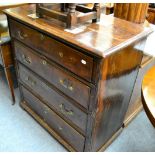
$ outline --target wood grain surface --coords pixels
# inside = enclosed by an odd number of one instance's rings
[[[40,18],[34,19],[28,16],[29,15],[35,13],[35,5],[31,4],[33,5],[26,5],[16,8],[14,8],[8,9],[4,11],[7,15],[12,17],[17,20],[38,29],[39,30],[57,39],[62,41],[60,42],[64,42],[69,45],[77,48],[83,50],[89,54],[98,56],[99,57],[105,57],[110,54],[115,52],[120,48],[127,46],[137,40],[138,38],[145,37],[150,33],[152,32],[152,29],[148,28],[149,29],[144,31],[145,27],[141,25],[139,25],[123,20],[106,15],[101,15],[101,21],[93,24],[88,23],[84,25],[77,27],[78,31],[80,31],[79,33],[72,31],[66,31],[64,24],[61,22],[56,21],[53,19]]]
[[[147,115],[154,127],[155,127],[155,66],[153,66],[145,75],[143,80],[142,87],[142,101],[144,108],[145,111]]]

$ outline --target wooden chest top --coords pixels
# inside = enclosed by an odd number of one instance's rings
[[[133,23],[110,16],[105,15],[101,15],[101,19],[100,22],[95,23],[91,23],[87,22],[87,23],[81,26],[81,25],[72,30],[65,29],[65,27],[64,23],[57,21],[53,19],[43,19],[39,18],[35,19],[27,15],[35,14],[35,5],[33,4],[31,5],[27,5],[15,8],[8,9],[4,11],[7,15],[12,17],[25,23],[26,24],[38,29],[39,30],[49,35],[58,40],[76,48],[79,48],[84,51],[91,55],[94,55],[98,57],[105,57],[110,54],[120,49],[129,45],[137,40],[147,36],[148,34],[152,32],[152,28],[147,28],[142,25],[135,24]]]

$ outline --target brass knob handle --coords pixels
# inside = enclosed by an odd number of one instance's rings
[[[19,30],[18,32],[17,30],[18,35],[21,40],[23,40],[28,37],[28,35],[23,33]]]
[[[70,90],[71,91],[75,90],[74,89],[71,83],[68,79],[63,79],[65,80],[60,79],[59,82],[63,87]]]
[[[74,113],[73,111],[66,108],[64,104],[60,104],[59,106],[61,111],[63,114],[72,116]]]
[[[25,56],[23,53],[22,57],[24,62],[28,64],[31,64],[31,60],[29,56]]]
[[[42,34],[40,34],[40,39],[42,42],[45,38],[46,37]]]
[[[58,53],[61,58],[63,57],[63,52],[60,52]]]
[[[42,60],[42,64],[45,65],[47,64],[47,61],[46,60]]]
[[[67,88],[67,86],[64,82],[64,80],[60,79],[59,81],[61,85],[65,88]]]

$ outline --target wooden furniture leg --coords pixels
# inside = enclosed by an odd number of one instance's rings
[[[11,43],[9,33],[7,21],[7,17],[3,14],[1,14],[0,17],[0,65],[4,68],[5,74],[10,91],[9,89],[10,93],[11,92],[12,101],[13,105],[15,102],[14,87],[14,83],[12,73],[10,69],[14,66],[13,56],[13,52],[11,47]]]
[[[4,68],[5,73],[7,81],[11,94],[12,98],[12,99],[13,104],[12,102],[13,106],[15,104],[15,100],[14,89],[13,82],[10,70],[10,66],[9,68]]]
[[[93,9],[93,10],[97,12],[97,18],[92,20],[93,24],[95,22],[98,22],[100,19],[100,4],[99,3],[95,3]]]
[[[145,112],[153,126],[155,127],[155,66],[153,66],[145,75],[143,79],[141,91],[142,102]]]

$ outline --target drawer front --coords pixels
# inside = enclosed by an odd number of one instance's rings
[[[42,77],[62,91],[64,93],[75,100],[76,101],[86,108],[88,107],[89,98],[90,88],[76,79],[69,75],[64,71],[57,67],[54,67],[46,58],[36,54],[34,51],[27,47],[26,47],[20,43],[15,42],[14,44],[15,46],[15,51],[16,57],[17,59],[28,67]]]
[[[60,113],[68,120],[69,120],[83,131],[84,134],[86,130],[87,115],[79,109],[77,108],[71,103],[62,96],[60,95],[49,86],[45,83],[39,78],[30,71],[24,67],[25,66],[19,64],[19,76],[21,81],[26,85],[31,88],[32,91],[36,94],[53,109]]]
[[[22,91],[24,98],[24,99],[27,103],[30,108],[36,113],[56,132],[65,140],[74,148],[78,151],[83,151],[85,138],[70,126],[54,112],[49,108],[41,102],[41,101],[31,94],[28,90],[23,87],[22,86]]]
[[[10,20],[11,35],[22,42],[44,54],[46,56],[64,67],[83,78],[89,81],[91,81],[93,65],[93,58],[81,53],[76,50],[57,41],[41,33],[22,24],[16,22],[12,20]]]

